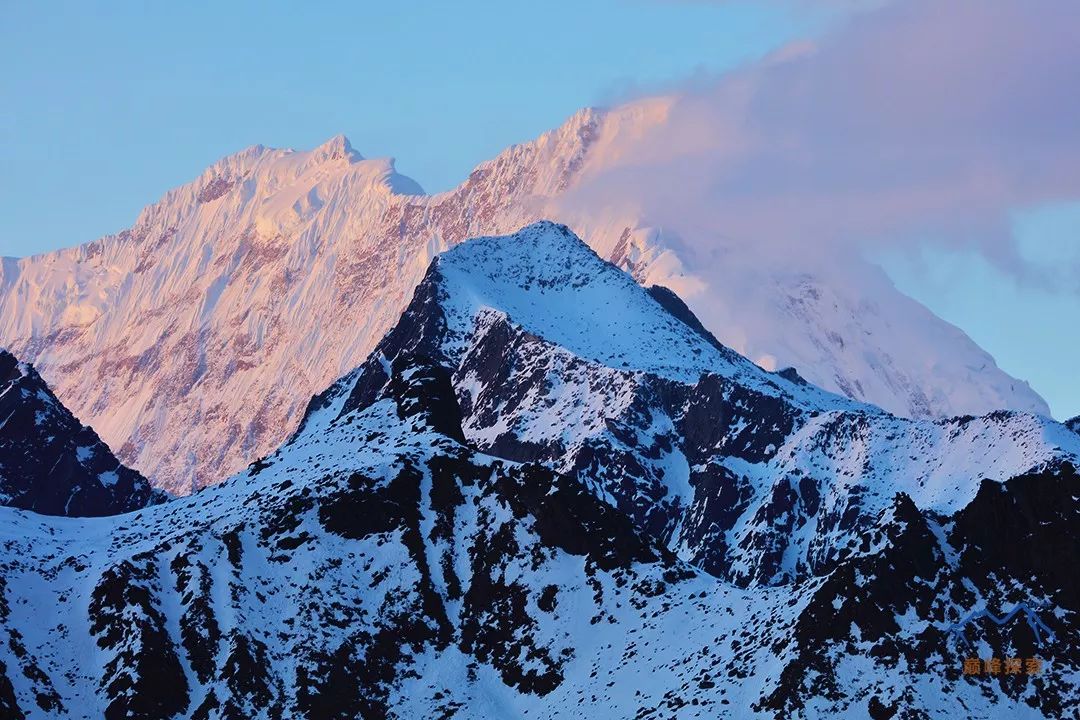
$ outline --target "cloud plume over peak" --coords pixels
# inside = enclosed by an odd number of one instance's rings
[[[755,65],[681,90],[667,117],[616,164],[599,170],[579,190],[579,200],[619,202],[631,197],[654,223],[758,246],[762,252],[805,252],[810,256],[844,254],[931,238],[978,249],[999,266],[1018,272],[1025,267],[1010,234],[1010,213],[1017,208],[1080,198],[1080,29],[1080,5],[1064,0],[913,0],[890,3],[852,16],[845,25],[815,43],[791,47]]]

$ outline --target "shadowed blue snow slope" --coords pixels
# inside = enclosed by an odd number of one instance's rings
[[[473,451],[438,428],[453,433],[448,376],[420,355],[403,354],[349,376],[358,387],[375,377],[371,403],[348,410],[342,386],[310,414],[307,426],[276,453],[222,484],[167,504],[111,518],[53,518],[0,507],[0,710],[8,718],[203,718],[452,717],[474,720],[529,717],[709,718],[730,714],[772,720],[797,716],[864,718],[869,707],[913,707],[930,717],[943,717],[959,704],[973,717],[1055,718],[1076,701],[1077,658],[1071,647],[1045,647],[1048,669],[1037,686],[977,685],[946,660],[949,623],[978,602],[999,602],[1016,584],[988,577],[968,551],[1026,585],[1025,593],[1058,602],[1046,625],[1057,636],[1075,627],[1076,597],[1049,568],[986,544],[987,530],[1015,548],[1011,530],[1022,531],[1036,547],[1053,537],[1068,552],[1080,545],[1074,520],[1079,506],[1064,478],[1047,478],[1048,495],[1031,497],[1023,483],[960,512],[948,538],[935,538],[925,519],[903,495],[870,529],[850,531],[872,542],[868,550],[817,576],[776,586],[737,587],[681,562],[619,512],[591,495],[573,478]],[[988,524],[1001,500],[1045,507],[1033,527]],[[1025,650],[1024,623],[1000,629],[1007,642]]]

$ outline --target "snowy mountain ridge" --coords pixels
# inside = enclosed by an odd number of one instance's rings
[[[438,363],[454,388],[465,440],[483,451],[521,462],[539,462],[577,479],[685,559],[741,585],[802,577],[849,554],[852,527],[873,525],[901,490],[923,511],[950,514],[965,506],[978,490],[972,474],[999,481],[1069,462],[1080,465],[1080,441],[1064,427],[1042,416],[1005,412],[935,421],[903,419],[761,368],[707,338],[590,250],[565,227],[542,221],[509,236],[474,239],[437,257],[397,327],[379,344],[350,392],[351,377],[337,392],[351,395],[345,409],[360,407],[398,357],[418,354]]]
[[[367,360],[310,401],[290,441],[225,482],[171,502],[106,518],[54,518],[0,507],[0,708],[10,717],[198,718],[457,717],[717,717],[951,717],[1060,718],[1078,703],[1080,586],[1067,559],[1080,552],[1080,437],[1044,417],[1009,412],[943,421],[908,421],[808,386],[789,374],[769,373],[718,348],[670,299],[628,281],[560,226],[542,222],[513,235],[463,244],[432,261],[401,317]],[[1010,676],[963,672],[969,657],[1040,659],[1042,670]],[[603,343],[628,317],[650,324],[654,340]],[[1040,623],[992,623],[1022,603]]]
[[[821,406],[855,406],[810,388],[798,388],[784,378],[765,371],[729,349],[715,346],[664,308],[628,276],[600,257],[563,225],[541,220],[511,235],[475,238],[438,256],[433,263],[441,279],[441,288],[451,302],[442,305],[450,337],[463,338],[472,331],[478,312],[485,310],[500,313],[505,320],[584,360],[613,368],[630,368],[673,380],[694,381],[706,372],[720,373],[742,383],[759,387],[782,385],[787,393],[819,394]],[[465,346],[450,344],[446,350],[453,360],[459,357]],[[597,315],[605,317],[603,336],[597,335]]]
[[[192,183],[173,190],[141,213],[131,229],[80,246],[21,260],[5,259],[0,269],[0,342],[36,366],[67,406],[98,430],[124,462],[147,473],[156,485],[181,493],[217,481],[278,446],[301,416],[303,401],[363,361],[400,315],[435,254],[472,236],[506,233],[541,218],[554,217],[573,227],[595,251],[646,285],[661,284],[676,289],[719,341],[772,370],[792,365],[811,383],[908,416],[941,416],[1009,408],[1049,414],[1045,404],[1029,387],[1008,377],[965,336],[895,290],[883,275],[859,266],[851,277],[800,266],[763,266],[747,244],[727,247],[720,262],[708,250],[718,240],[703,232],[657,227],[632,204],[591,206],[570,197],[585,178],[602,177],[604,169],[633,160],[635,143],[666,119],[671,100],[660,98],[608,110],[582,110],[558,128],[478,166],[457,189],[423,196],[418,185],[396,173],[389,159],[364,159],[340,136],[307,153],[254,146],[214,164]]]

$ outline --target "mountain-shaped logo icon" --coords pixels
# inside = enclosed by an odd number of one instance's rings
[[[1018,615],[1022,615],[1034,635],[1036,644],[1041,648],[1046,643],[1055,641],[1055,634],[1039,617],[1037,609],[1025,603],[1019,603],[1006,613],[1000,616],[985,608],[973,611],[956,623],[949,626],[946,631],[962,645],[967,646],[972,643],[965,634],[966,628],[979,620],[986,619],[999,626],[1005,626],[1014,620]]]

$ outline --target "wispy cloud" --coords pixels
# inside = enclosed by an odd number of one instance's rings
[[[1011,210],[1080,197],[1080,5],[1070,0],[907,0],[853,14],[843,26],[814,43],[796,44],[753,66],[704,82],[699,78],[680,90],[668,121],[645,136],[623,161],[581,186],[581,195],[595,202],[597,193],[614,203],[632,197],[655,223],[753,243],[764,253],[844,254],[931,238],[977,249],[999,266],[1022,275],[1036,272],[1018,253],[1010,231]]]

